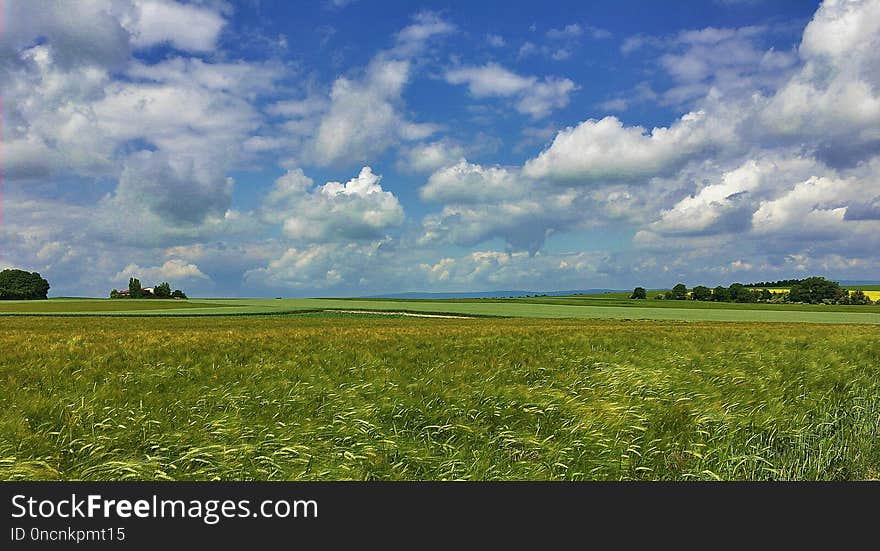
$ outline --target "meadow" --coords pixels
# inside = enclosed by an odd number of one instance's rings
[[[0,479],[179,480],[445,480],[449,479],[612,480],[827,480],[880,478],[880,336],[877,326],[791,323],[738,323],[515,318],[433,319],[353,314],[314,313],[295,315],[223,317],[0,317]]]

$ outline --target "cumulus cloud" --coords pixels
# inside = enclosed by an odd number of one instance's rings
[[[441,168],[453,165],[464,158],[465,151],[463,147],[448,140],[439,140],[433,142],[416,145],[402,152],[398,165],[401,169],[417,172],[431,172]]]
[[[421,244],[452,243],[465,246],[471,246],[499,237],[513,250],[535,253],[552,233],[576,226],[582,219],[582,212],[578,203],[582,196],[574,190],[548,192],[541,184],[523,176],[519,168],[487,167],[462,161],[455,165],[442,169],[431,175],[421,192],[422,199],[445,205],[439,213],[430,214],[423,219]]]
[[[403,113],[402,92],[410,81],[413,69],[413,57],[423,51],[434,38],[454,32],[455,26],[432,12],[422,12],[415,16],[412,23],[396,34],[395,46],[389,50],[378,53],[358,77],[339,77],[333,84],[325,110],[319,115],[314,130],[307,118],[301,117],[303,124],[290,127],[295,133],[313,135],[310,140],[310,159],[322,166],[337,162],[364,162],[388,148],[401,142],[421,140],[435,133],[439,127],[435,125],[410,121]],[[308,105],[278,105],[276,110],[294,107],[316,107],[321,100],[309,100]]]
[[[880,152],[880,79],[880,1],[847,2],[830,1],[822,4],[805,30],[798,52],[803,64],[798,72],[774,94],[757,115],[766,132],[797,141],[808,137],[817,144],[817,153],[827,162],[836,166],[851,166],[867,155]]]
[[[712,120],[703,110],[686,114],[670,127],[654,128],[649,132],[641,126],[625,127],[620,120],[612,116],[597,120],[588,120],[559,132],[549,147],[524,165],[524,173],[531,178],[548,178],[569,182],[608,182],[643,179],[673,171],[698,154],[705,152],[727,138],[728,129],[714,125]]]
[[[125,164],[116,190],[112,197],[107,199],[108,208],[129,213],[145,208],[171,225],[197,225],[210,215],[223,215],[230,206],[233,181],[211,166],[206,166],[196,159],[172,157],[160,153],[145,151],[131,156]]]
[[[660,219],[651,225],[652,230],[666,235],[695,235],[747,230],[752,216],[761,200],[769,199],[782,187],[807,178],[821,168],[813,159],[798,157],[781,157],[747,161],[740,166],[721,175],[719,182],[706,185],[695,194],[682,199],[671,208],[662,212]]]
[[[224,18],[215,11],[201,6],[186,4],[165,0],[136,0],[130,16],[122,19],[123,25],[131,32],[134,46],[140,48],[150,47],[161,44],[168,44],[180,50],[200,52],[210,51],[215,48],[218,36],[225,23]]]
[[[277,258],[268,262],[265,266],[249,270],[243,278],[248,287],[264,289],[291,290],[310,289],[315,290],[338,289],[388,288],[397,277],[394,263],[384,249],[387,244],[386,240],[362,243],[324,243],[288,248]]]
[[[533,76],[523,77],[495,63],[489,63],[483,66],[464,66],[447,70],[444,77],[448,83],[457,85],[466,84],[471,95],[476,98],[499,97],[515,99],[515,109],[521,113],[527,114],[534,118],[543,118],[554,110],[568,105],[570,94],[578,88],[569,78],[545,77],[541,79]]]
[[[380,184],[381,177],[373,173],[370,167],[364,167],[357,176],[345,183],[331,182],[315,187],[312,180],[299,169],[292,170],[277,180],[266,200],[265,212],[268,219],[281,223],[285,235],[294,241],[310,243],[352,240],[356,241],[382,239],[388,230],[400,225],[404,219],[403,208],[393,193],[384,190]]]
[[[159,266],[143,267],[133,263],[129,264],[113,276],[113,280],[118,281],[121,285],[127,282],[130,277],[139,278],[144,286],[148,286],[166,281],[172,282],[173,286],[180,282],[209,279],[196,265],[180,259],[171,259]]]
[[[314,142],[314,157],[317,162],[324,165],[344,159],[349,162],[364,161],[401,140],[423,139],[434,132],[435,126],[410,122],[400,113],[401,94],[410,77],[410,62],[406,60],[393,60],[382,57],[373,60],[367,68],[363,78],[355,80],[341,77],[334,83],[330,98],[330,107],[320,122]]]

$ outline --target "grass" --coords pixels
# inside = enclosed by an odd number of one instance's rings
[[[330,309],[345,310],[356,309],[505,317],[593,319],[643,319],[689,321],[794,322],[815,323],[880,324],[880,306],[833,306],[713,303],[696,301],[648,300],[637,301],[613,296],[594,295],[588,296],[544,297],[505,299],[404,300],[366,299],[204,299],[186,301],[128,300],[95,299],[91,300],[58,300],[19,302],[0,302],[0,314],[17,315],[134,315],[151,316],[252,315],[315,311]]]
[[[319,480],[334,479],[535,479],[546,480],[877,479],[880,475],[880,337],[877,326],[740,323],[507,319],[426,319],[312,314],[297,316],[192,318],[8,317],[0,321],[0,479]]]

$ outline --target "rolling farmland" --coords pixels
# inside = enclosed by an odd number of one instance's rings
[[[251,315],[273,315],[335,310],[386,311],[500,317],[597,319],[645,319],[649,320],[814,323],[880,324],[880,306],[848,306],[745,304],[662,300],[632,301],[617,294],[603,295],[519,298],[511,299],[389,300],[381,299],[194,299],[186,301],[160,300],[56,299],[45,301],[0,301],[0,315],[140,315],[144,316]]]

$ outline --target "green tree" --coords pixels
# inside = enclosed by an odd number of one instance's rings
[[[177,299],[187,299],[187,297],[185,293],[178,289],[177,289],[172,292],[171,297]]]
[[[799,283],[791,286],[789,293],[791,302],[814,303],[821,303],[824,301],[830,301],[835,302],[841,299],[846,290],[842,289],[838,283],[821,277],[811,277],[803,280]]]
[[[672,290],[672,298],[676,300],[686,300],[688,297],[688,292],[687,287],[683,283],[679,283],[674,286]]]
[[[0,299],[13,300],[31,300],[48,299],[47,295],[50,288],[49,282],[36,272],[31,272],[15,269],[7,269],[0,272]]]
[[[172,293],[169,283],[164,282],[155,286],[153,293],[157,298],[170,298]]]
[[[143,294],[141,284],[139,279],[135,278],[130,278],[129,285],[128,284],[130,298],[142,298]]]
[[[726,302],[730,301],[730,293],[728,289],[722,286],[718,286],[713,289],[712,296],[712,300],[718,302]]]
[[[636,299],[641,300],[647,298],[647,293],[645,288],[641,287],[636,287],[630,297],[630,299]]]
[[[729,294],[729,301],[741,303],[745,303],[756,302],[759,295],[758,293],[754,292],[749,288],[739,283],[734,283],[728,288]]]
[[[693,287],[691,298],[698,301],[707,301],[711,300],[712,296],[712,290],[705,286],[700,285]]]
[[[854,290],[849,295],[849,300],[850,304],[857,305],[870,305],[871,301],[869,297],[861,290]]]

